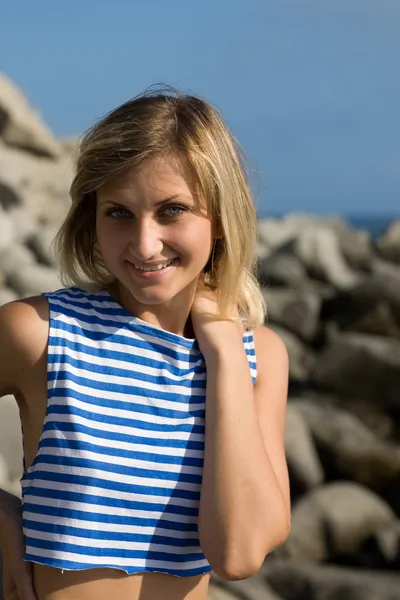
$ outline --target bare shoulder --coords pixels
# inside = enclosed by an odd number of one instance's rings
[[[256,382],[254,387],[256,404],[259,411],[272,410],[275,414],[275,418],[280,413],[280,420],[283,418],[286,411],[289,381],[289,359],[287,350],[283,341],[279,335],[267,327],[261,326],[254,329],[254,340],[257,368]]]
[[[36,364],[45,351],[47,346],[49,321],[49,311],[47,298],[42,295],[12,302],[0,307],[0,396],[10,393],[17,393],[21,391],[25,378],[29,376],[29,369]]]
[[[289,364],[288,351],[281,337],[276,333],[270,329],[264,326],[260,326],[253,329],[258,374],[263,378],[268,374],[268,378],[272,376],[288,378]]]

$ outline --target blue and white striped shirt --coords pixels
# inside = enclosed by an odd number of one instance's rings
[[[189,576],[207,573],[211,568],[200,547],[198,536],[198,513],[203,464],[205,417],[206,366],[197,342],[153,326],[133,316],[116,302],[108,292],[88,293],[76,287],[45,294],[49,300],[50,322],[48,349],[48,405],[37,455],[22,479],[23,509],[23,527],[26,544],[26,560],[67,570],[107,567],[122,569],[128,573],[159,572],[180,576]],[[256,375],[256,361],[252,331],[246,331],[243,339],[254,383]]]

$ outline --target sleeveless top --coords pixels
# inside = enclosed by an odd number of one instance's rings
[[[31,466],[22,476],[23,528],[26,545],[26,560],[67,570],[107,567],[121,569],[129,574],[141,572],[158,572],[181,576],[192,576],[210,572],[211,568],[200,547],[198,536],[198,515],[204,450],[206,370],[204,358],[196,341],[161,329],[131,315],[105,291],[89,293],[79,288],[68,288],[45,294],[49,300],[50,316],[47,368],[48,404],[37,454]],[[242,337],[253,381],[256,376],[256,361],[252,330],[247,330]]]

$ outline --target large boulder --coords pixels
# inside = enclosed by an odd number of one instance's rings
[[[7,276],[19,271],[22,267],[35,265],[36,261],[34,253],[25,246],[18,244],[14,244],[9,246],[0,252],[0,270]]]
[[[6,211],[14,207],[18,206],[22,203],[22,199],[18,193],[13,187],[8,185],[7,182],[0,180],[0,209],[4,209]]]
[[[305,344],[295,335],[283,327],[274,323],[268,323],[269,328],[276,332],[282,339],[287,349],[289,358],[289,375],[292,382],[297,382],[303,384],[309,380],[314,369],[316,359],[315,354],[310,346]]]
[[[319,403],[325,403],[329,405],[335,406],[355,416],[372,432],[381,440],[387,441],[390,443],[398,437],[396,433],[397,429],[397,424],[395,419],[378,403],[374,399],[354,398],[349,398],[345,395],[319,394],[310,394],[309,398],[314,400]]]
[[[357,281],[357,277],[348,264],[345,259],[340,246],[338,238],[334,231],[328,228],[308,228],[301,232],[295,239],[293,243],[294,252],[300,259],[311,275],[324,281],[339,289],[347,289],[353,287]]]
[[[383,299],[388,302],[397,321],[400,322],[400,263],[396,265],[384,260],[374,259],[371,264],[371,273],[373,280],[378,285]]]
[[[269,322],[281,325],[307,342],[311,342],[316,338],[319,331],[319,317],[321,305],[321,298],[315,291],[307,290],[290,290],[271,288],[263,288],[263,295],[268,308]]]
[[[333,471],[337,478],[348,478],[365,485],[376,490],[380,490],[390,482],[400,477],[400,448],[381,440],[356,417],[348,412],[337,407],[302,399],[295,402],[293,408],[305,420],[320,453],[325,459],[325,469]]]
[[[15,238],[15,228],[14,224],[12,220],[6,212],[0,207],[0,252],[1,252],[11,247],[14,242]]]
[[[345,333],[333,337],[328,344],[320,353],[311,378],[314,384],[322,388],[328,389],[351,396],[374,400],[378,399],[380,404],[388,410],[398,413],[400,409],[400,341],[388,338],[356,333]]]
[[[320,317],[325,321],[331,321],[336,323],[340,329],[400,338],[400,266],[375,258],[370,262],[370,273],[364,276],[354,288],[336,293],[329,298],[324,298]]]
[[[44,265],[56,268],[57,264],[53,243],[59,228],[55,227],[47,226],[36,232],[27,240],[27,244],[37,258],[38,262]]]
[[[359,270],[368,270],[369,265],[373,255],[373,244],[369,232],[362,230],[357,230],[350,226],[350,224],[337,215],[322,215],[295,213],[290,213],[283,218],[286,229],[299,232],[307,230],[328,229],[334,233],[339,244],[341,253],[346,261],[352,269]]]
[[[22,93],[10,79],[5,74],[0,74],[0,136],[6,144],[18,147],[35,154],[52,157],[56,157],[59,153],[59,149],[58,144],[52,133],[42,120],[38,112],[31,107]]]
[[[72,162],[63,155],[57,160],[29,154],[16,148],[7,147],[0,141],[0,202],[16,222],[29,220],[32,226],[27,229],[28,235],[39,228],[42,223],[49,223],[58,225],[66,214],[70,206],[69,189],[74,173]],[[23,222],[20,227],[23,232],[26,226]]]
[[[3,287],[4,288],[0,288],[0,306],[18,299],[19,298],[18,294],[14,291]]]
[[[47,291],[54,291],[61,288],[62,285],[55,270],[47,266],[36,264],[31,265],[24,265],[17,271],[9,274],[7,278],[7,285],[13,290],[15,290],[20,297],[26,297],[40,294]]]
[[[314,292],[321,298],[331,298],[336,290],[351,290],[358,282],[363,274],[368,273],[374,256],[373,247],[370,234],[365,231],[354,230],[342,219],[335,217],[320,217],[313,215],[290,214],[281,219],[265,219],[259,222],[258,233],[259,254],[258,259],[258,277],[263,286],[287,287]]]
[[[267,581],[275,591],[281,595],[285,600],[399,600],[400,578],[398,574],[376,571],[365,571],[335,566],[326,566],[307,564],[297,561],[266,561],[263,569],[263,573]]]
[[[0,463],[4,466],[0,466],[0,488],[5,489],[13,493],[20,493],[19,484],[19,480],[22,475],[23,467],[23,461],[22,438],[21,425],[18,408],[14,396],[10,396],[0,397]]]
[[[284,245],[295,237],[298,232],[298,227],[284,221],[285,220],[269,218],[270,219],[263,219],[258,222],[258,239],[261,246],[271,251]]]
[[[374,565],[378,564],[382,568],[388,568],[399,571],[400,569],[400,519],[394,523],[387,524],[378,529],[364,545],[363,550],[366,558],[365,562],[367,567],[371,562],[371,557],[373,557]]]
[[[71,137],[62,138],[58,140],[60,152],[61,156],[62,156],[75,163],[78,155],[80,139],[78,136],[69,136]]]
[[[286,286],[290,288],[303,288],[307,282],[308,278],[307,272],[304,266],[301,262],[298,257],[291,253],[277,250],[271,253],[265,253],[261,251],[258,255],[259,262],[258,269],[258,276],[260,283],[264,286]]]
[[[295,504],[292,510],[292,522],[290,536],[283,545],[275,551],[277,556],[316,562],[325,562],[329,560],[336,560],[341,557],[355,557],[365,541],[384,526],[396,522],[396,516],[387,503],[371,491],[359,484],[347,482],[333,482],[325,485],[310,492]]]
[[[400,263],[400,220],[395,220],[389,227],[387,231],[377,242],[377,247],[379,252],[382,257],[388,260],[398,264]]]
[[[285,438],[285,450],[291,481],[291,490],[293,494],[295,490],[307,491],[322,484],[324,480],[324,472],[317,452],[314,443],[311,431],[306,421],[297,407],[295,402],[291,401],[287,407]]]
[[[389,288],[388,281],[382,282],[372,277],[367,279],[350,290],[340,291],[331,298],[326,298],[323,302],[321,313],[321,318],[325,321],[335,322],[339,328],[346,331],[353,331],[376,335],[400,338],[400,311],[392,300]],[[400,283],[399,285],[399,308],[400,306]]]

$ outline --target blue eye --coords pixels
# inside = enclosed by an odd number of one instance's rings
[[[113,208],[107,211],[107,216],[109,216],[115,219],[120,219],[129,218],[131,217],[131,213],[127,210],[122,208]]]
[[[187,209],[183,207],[175,205],[171,206],[169,206],[164,209],[163,212],[164,215],[170,217],[178,217],[182,215]]]
[[[107,210],[106,215],[111,218],[117,220],[123,220],[132,219],[133,215],[131,211],[122,207],[114,207]],[[166,206],[161,210],[161,217],[170,218],[179,218],[185,212],[187,212],[188,208],[182,206],[174,205]]]

